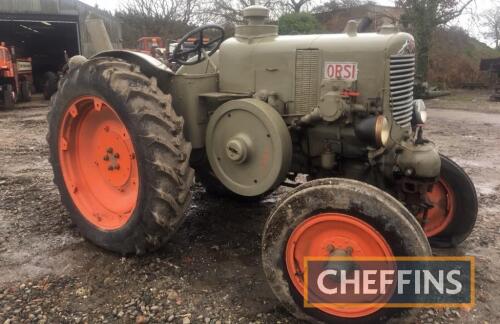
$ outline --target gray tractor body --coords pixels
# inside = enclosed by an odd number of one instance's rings
[[[415,76],[415,44],[412,36],[398,31],[394,26],[385,26],[377,33],[358,34],[356,22],[349,22],[344,34],[278,36],[277,26],[264,24],[265,12],[247,12],[248,25],[238,26],[234,37],[225,40],[217,53],[197,64],[182,66],[176,73],[159,68],[160,64],[144,63],[145,74],[156,77],[161,89],[172,94],[174,110],[185,119],[184,132],[195,151],[194,158],[206,155],[215,174],[231,190],[244,195],[251,195],[264,192],[286,180],[286,175],[304,173],[314,178],[329,176],[348,177],[368,182],[398,194],[424,192],[440,175],[440,156],[432,143],[418,136],[420,113],[425,113],[423,102],[414,100],[413,95]],[[246,142],[250,155],[253,151],[256,156],[233,167],[234,161],[228,156],[230,143],[237,134],[218,135],[217,139],[211,138],[217,131],[209,127],[230,127],[225,123],[210,120],[221,105],[235,102],[233,109],[238,110],[238,100],[246,97],[263,103],[255,105],[255,110],[270,109],[276,112],[283,124],[275,127],[278,133],[286,129],[291,140],[272,139],[271,149],[285,152],[278,158],[259,165],[262,173],[266,169],[279,168],[264,185],[252,173],[259,172],[255,161],[264,158],[258,151],[264,143],[256,139],[254,143]],[[253,113],[236,114],[231,123],[245,125]],[[217,145],[223,148],[211,158],[211,153]],[[241,173],[240,180],[232,179],[234,173]],[[254,131],[267,132],[269,128],[263,127]],[[255,190],[248,190],[254,180]],[[241,180],[250,173],[248,181]],[[109,52],[100,55],[109,56]]]

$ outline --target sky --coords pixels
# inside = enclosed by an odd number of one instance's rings
[[[452,26],[456,25],[461,27],[468,31],[472,36],[486,43],[491,46],[494,46],[493,41],[485,38],[482,31],[483,27],[481,27],[477,16],[491,8],[495,7],[495,5],[499,5],[499,0],[474,0],[472,4],[466,9],[463,15],[454,21],[448,24]],[[376,0],[377,3],[390,6],[394,5],[394,0]]]
[[[98,4],[99,8],[108,10],[113,12],[119,7],[119,3],[122,1],[123,3],[123,0],[97,0],[79,0],[82,2],[88,4],[92,6],[95,6],[95,4]]]
[[[494,7],[495,3],[499,4],[498,3],[499,0],[475,0],[468,11],[461,17],[455,21],[449,24],[452,25],[458,25],[469,31],[471,35],[492,46],[492,42],[485,39],[482,34],[481,28],[478,24],[478,19],[474,17],[471,13],[473,11],[477,13],[480,13]],[[93,6],[97,3],[100,8],[109,10],[113,12],[119,7],[119,3],[124,1],[122,0],[79,0]],[[382,5],[393,5],[395,0],[375,0],[374,2],[378,3]]]

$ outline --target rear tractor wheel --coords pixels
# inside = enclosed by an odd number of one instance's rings
[[[31,84],[29,81],[25,80],[21,82],[20,96],[20,100],[23,102],[30,102],[32,98]]]
[[[43,89],[43,93],[44,99],[49,100],[53,94],[57,91],[59,78],[57,74],[52,72],[46,72],[44,76]]]
[[[63,202],[83,236],[100,247],[123,254],[140,254],[159,248],[178,227],[184,218],[184,212],[190,201],[190,189],[195,173],[189,166],[191,146],[183,137],[183,119],[177,116],[171,106],[170,97],[162,93],[156,84],[139,72],[139,68],[124,61],[110,58],[98,58],[89,61],[66,75],[61,88],[52,99],[48,120],[50,128],[47,136],[50,149],[50,158],[55,177],[54,181],[60,192]]]
[[[364,304],[357,306],[349,306],[322,304],[316,308],[304,307],[305,279],[304,259],[308,257],[348,256],[357,257],[381,257],[389,259],[394,256],[431,256],[431,250],[424,233],[413,215],[397,200],[381,190],[359,181],[332,178],[311,181],[298,187],[286,194],[271,213],[264,229],[262,245],[262,262],[268,282],[275,295],[294,316],[303,321],[333,323],[371,323],[384,322],[390,317],[397,315],[402,310],[380,307],[380,297],[385,301],[389,296],[376,296],[368,302],[377,304]],[[332,266],[342,266],[332,260]]]
[[[4,109],[14,109],[16,101],[16,95],[11,84],[9,84],[4,86],[3,95],[3,103]]]

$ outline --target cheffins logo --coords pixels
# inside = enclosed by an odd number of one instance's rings
[[[391,258],[323,257],[305,258],[305,285],[304,297],[305,307],[323,307],[336,305],[358,307],[362,305],[368,305],[395,308],[402,307],[406,308],[431,307],[474,307],[474,282],[475,266],[473,257],[397,257]]]

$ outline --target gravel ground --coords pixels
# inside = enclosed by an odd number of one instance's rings
[[[277,302],[268,288],[260,266],[260,234],[267,215],[283,188],[259,204],[241,204],[208,196],[201,187],[194,187],[194,199],[186,222],[169,243],[158,252],[141,257],[122,257],[102,250],[85,241],[71,223],[52,182],[52,172],[47,160],[48,150],[45,142],[47,102],[36,101],[12,111],[0,111],[0,323],[32,322],[47,323],[121,322],[226,323],[296,323]],[[476,184],[480,206],[478,224],[470,238],[456,250],[434,250],[437,255],[474,255],[477,263],[477,306],[472,310],[422,310],[407,320],[412,323],[500,323],[500,242],[500,215],[500,114],[464,111],[463,102],[452,97],[432,101],[429,122],[426,135],[437,143],[440,149],[465,168]],[[500,111],[500,104],[488,104],[484,93],[475,93],[472,109],[488,105],[487,111]],[[458,102],[461,110],[451,110],[454,102]],[[437,109],[442,104],[447,110]]]

